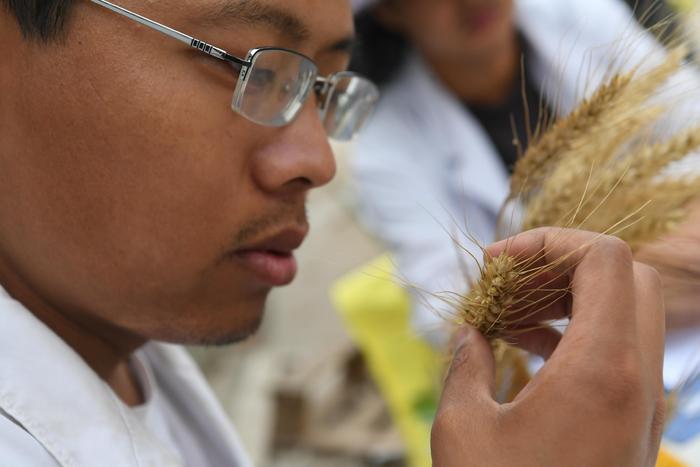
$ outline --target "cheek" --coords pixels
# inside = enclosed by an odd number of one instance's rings
[[[420,49],[427,51],[433,56],[439,56],[455,48],[455,41],[462,42],[462,30],[459,19],[459,10],[454,2],[443,2],[432,5],[428,2],[423,2],[414,8],[410,20],[412,41],[417,44]]]
[[[71,79],[84,84],[69,92],[55,88],[35,91],[28,84],[26,99],[18,99],[19,136],[14,153],[4,158],[0,206],[0,218],[12,226],[3,231],[2,248],[13,252],[15,262],[26,266],[27,273],[57,292],[74,289],[81,299],[89,288],[93,300],[116,300],[117,296],[160,294],[188,292],[198,287],[197,276],[217,260],[224,246],[255,209],[252,183],[248,175],[245,138],[230,132],[232,115],[225,96],[222,102],[217,92],[188,97],[188,86],[177,87],[167,78],[157,87],[152,82],[159,78],[141,73],[139,79],[125,78],[133,83],[128,92],[118,81],[73,73]]]
[[[450,59],[467,57],[484,53],[492,53],[494,47],[498,48],[502,43],[510,38],[513,30],[513,5],[510,0],[486,2],[486,4],[495,7],[494,16],[487,25],[482,24],[478,26],[472,23],[476,6],[484,5],[483,2],[466,2],[462,4],[452,1],[443,2],[416,15],[414,22],[421,25],[413,33],[415,42],[432,57],[440,57]]]

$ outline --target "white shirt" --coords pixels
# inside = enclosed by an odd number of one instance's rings
[[[207,461],[207,454],[204,450],[204,446],[190,427],[187,420],[183,418],[182,413],[163,393],[158,383],[147,359],[137,353],[132,360],[132,367],[139,383],[145,399],[144,404],[130,408],[130,411],[139,422],[163,444],[166,448],[170,450],[181,464],[190,466],[211,465],[211,462]]]
[[[167,466],[218,467],[247,467],[252,465],[243,450],[237,435],[196,365],[185,351],[177,346],[154,343],[147,344],[135,356],[136,367],[147,396],[147,405],[134,409],[128,407],[119,400],[109,386],[64,342],[24,307],[0,288],[0,450],[0,466],[24,467],[87,467],[104,466],[133,467]]]

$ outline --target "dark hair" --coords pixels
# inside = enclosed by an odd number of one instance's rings
[[[5,7],[9,12],[15,16],[21,29],[23,34],[26,38],[39,39],[46,42],[59,36],[62,31],[73,0],[0,0],[0,6]]]
[[[403,66],[410,50],[410,45],[407,39],[395,32],[388,29],[379,22],[373,8],[362,10],[355,18],[356,31],[358,42],[354,51],[350,69],[367,77],[381,87],[390,83]]]

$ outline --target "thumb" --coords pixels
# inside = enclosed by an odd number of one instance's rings
[[[485,401],[494,401],[493,397],[495,381],[495,364],[491,347],[484,337],[474,328],[466,326],[457,344],[452,363],[445,381],[441,402],[441,406],[454,404],[463,407],[475,405],[483,410]]]

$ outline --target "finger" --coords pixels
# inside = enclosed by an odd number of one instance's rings
[[[663,433],[666,403],[664,396],[663,369],[665,334],[665,319],[662,281],[656,270],[644,264],[636,263],[634,264],[637,301],[639,309],[638,320],[638,330],[641,349],[639,353],[646,376],[643,386],[652,391],[648,394],[655,408],[652,415],[651,428],[651,443],[653,448],[658,448]]]
[[[636,290],[637,295],[636,300],[639,310],[637,323],[642,357],[652,379],[651,383],[662,387],[662,381],[665,335],[665,319],[663,295],[660,276],[653,268],[636,262],[634,266]]]
[[[495,371],[493,354],[488,343],[480,333],[467,325],[464,329],[464,334],[458,345],[445,382],[440,406],[444,408],[453,405],[461,407],[469,406],[480,411],[495,403],[493,399]]]
[[[545,326],[539,328],[518,332],[516,331],[510,342],[514,345],[528,352],[540,356],[547,361],[559,344],[562,334],[552,327]]]

